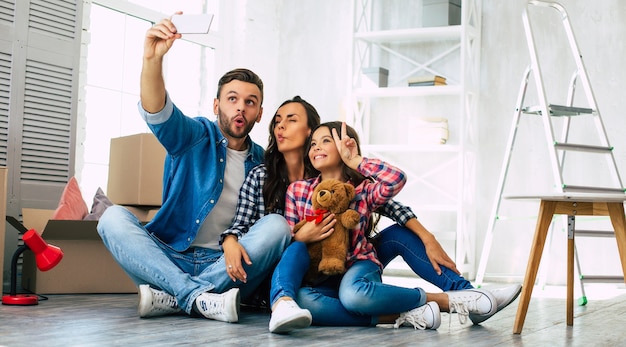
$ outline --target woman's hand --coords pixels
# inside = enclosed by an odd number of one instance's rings
[[[235,283],[237,279],[245,284],[247,281],[247,275],[242,265],[242,259],[248,265],[253,265],[245,249],[238,241],[236,235],[227,235],[222,244],[226,268],[226,272]]]
[[[416,218],[410,218],[405,225],[405,226],[421,239],[425,247],[426,254],[431,263],[435,272],[440,276],[442,272],[440,266],[444,266],[458,274],[461,275],[460,271],[456,268],[456,264],[454,262],[448,255],[432,233],[427,230]]]
[[[296,233],[293,238],[294,240],[306,243],[310,243],[320,241],[331,235],[334,230],[334,226],[336,223],[335,215],[329,212],[320,223],[316,224],[315,221],[306,222]]]
[[[441,270],[440,265],[444,266],[453,271],[459,275],[461,275],[460,271],[458,270],[454,261],[450,258],[441,245],[434,237],[430,238],[424,237],[422,240],[425,246],[426,254],[430,261],[433,267],[437,274],[441,275]]]

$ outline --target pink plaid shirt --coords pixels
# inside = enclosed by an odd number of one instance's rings
[[[350,208],[356,210],[360,215],[360,221],[358,226],[351,234],[351,245],[347,259],[348,268],[357,260],[370,260],[383,267],[378,259],[373,246],[366,237],[370,216],[373,211],[393,198],[403,187],[406,181],[406,177],[403,171],[380,160],[376,159],[363,158],[357,170],[366,177],[370,177],[374,180],[365,180],[355,188],[355,197],[350,204]],[[314,190],[322,179],[318,177],[291,183],[287,192],[285,210],[285,217],[292,228],[307,215],[314,215],[311,198]]]

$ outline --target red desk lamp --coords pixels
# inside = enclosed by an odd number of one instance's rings
[[[2,296],[2,304],[9,305],[38,305],[38,296],[29,294],[17,294],[16,291],[17,264],[19,257],[25,250],[29,249],[34,253],[37,266],[41,271],[48,271],[57,265],[61,260],[63,256],[62,250],[58,247],[47,244],[35,230],[31,229],[24,233],[23,238],[24,245],[18,247],[12,258],[11,267],[11,283],[10,294]]]

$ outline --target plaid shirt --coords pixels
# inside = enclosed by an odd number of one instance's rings
[[[266,168],[264,164],[260,164],[250,171],[245,180],[240,191],[238,201],[237,210],[230,228],[223,232],[221,235],[220,245],[226,235],[236,235],[239,239],[246,233],[252,225],[266,214],[264,203],[264,198],[262,192],[266,175]],[[398,224],[403,226],[411,219],[416,217],[410,208],[394,200],[390,200],[378,209],[376,212],[391,219]],[[283,214],[283,210],[278,210],[273,213]]]
[[[260,164],[251,170],[247,176],[240,190],[236,209],[236,213],[231,224],[230,228],[223,232],[220,236],[220,245],[226,235],[235,235],[240,239],[248,230],[252,225],[266,214],[263,195],[262,191],[263,189],[266,173],[266,168],[264,164]],[[282,213],[282,211],[277,211],[274,213]]]
[[[380,215],[389,218],[399,225],[405,226],[408,221],[413,218],[417,218],[413,212],[410,207],[406,206],[401,203],[394,200],[391,200],[386,203],[378,208],[375,212]],[[374,237],[379,231],[377,230],[372,230],[369,236]]]
[[[377,257],[373,246],[366,237],[365,233],[369,226],[369,220],[371,213],[386,203],[402,189],[406,181],[406,176],[402,171],[378,159],[363,158],[357,170],[366,177],[372,177],[374,181],[366,179],[355,188],[355,197],[350,204],[350,208],[356,210],[360,215],[360,222],[356,229],[351,233],[349,253],[347,257],[347,267],[351,266],[356,260],[370,260],[382,267]],[[315,214],[312,205],[312,197],[314,189],[321,182],[321,177],[306,180],[293,182],[288,188],[285,207],[285,217],[292,228],[306,216]]]

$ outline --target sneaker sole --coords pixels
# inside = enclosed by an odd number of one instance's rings
[[[236,288],[236,294],[235,303],[236,301],[235,309],[235,313],[236,317],[234,321],[231,322],[234,323],[238,322],[238,318],[240,314],[240,292],[238,288]]]
[[[516,293],[508,302],[502,303],[502,305],[497,308],[497,311],[499,311],[503,309],[517,299],[521,292],[522,288],[520,285]]]
[[[138,313],[140,318],[152,317],[148,315],[149,309],[152,305],[151,303],[152,299],[152,294],[151,294],[149,286],[145,285],[139,285],[139,293]]]
[[[240,293],[239,288],[233,288],[226,292],[226,293],[228,297],[227,302],[234,294],[235,298],[234,299],[230,299],[235,301],[234,309],[235,310],[228,313],[228,317],[223,321],[230,323],[237,323],[240,312]],[[234,319],[227,319],[229,318],[233,318],[234,315]]]
[[[288,333],[296,329],[300,329],[309,327],[312,321],[311,317],[304,315],[290,320],[284,321],[277,323],[274,327],[270,327],[270,333],[283,334]]]
[[[481,315],[474,315],[470,314],[469,317],[471,321],[472,321],[474,325],[477,325],[485,321],[498,312],[505,308],[518,298],[521,292],[522,287],[520,286],[515,295],[507,302],[503,303],[499,306],[497,308],[495,313],[493,314]]]
[[[440,327],[441,323],[441,313],[438,305],[436,304],[435,304],[431,306],[431,308],[433,312],[434,319],[433,320],[433,324],[431,327],[427,327],[427,329],[432,330],[436,330]]]

